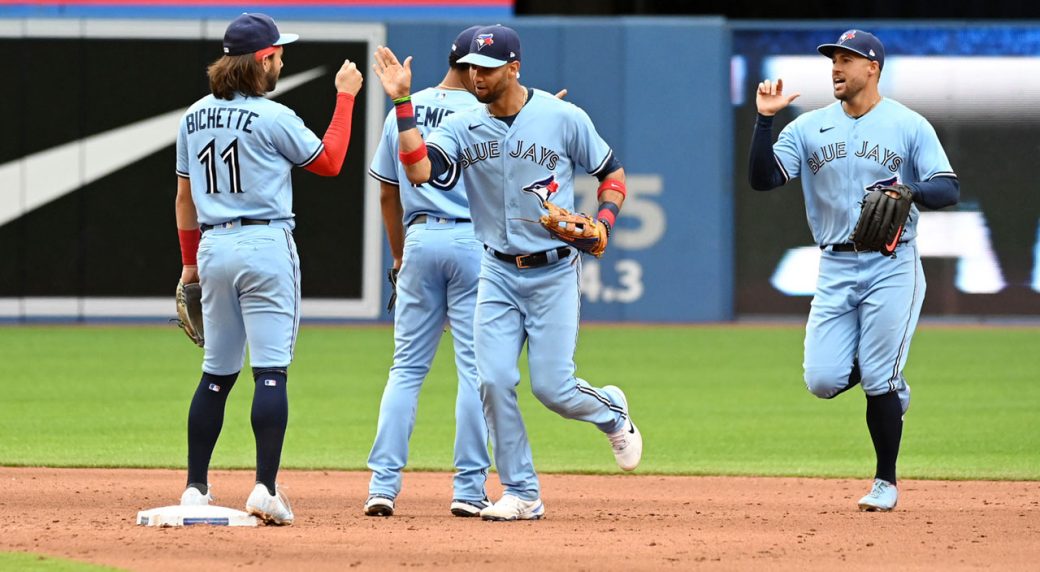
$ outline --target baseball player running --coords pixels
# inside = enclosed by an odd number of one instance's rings
[[[242,367],[247,342],[255,385],[251,417],[257,452],[256,486],[247,499],[246,510],[269,524],[292,524],[294,516],[287,498],[275,485],[288,415],[286,384],[299,322],[300,266],[293,235],[291,168],[298,165],[318,175],[335,176],[340,171],[348,145],[354,99],[364,80],[354,64],[346,60],[335,76],[337,97],[334,115],[323,139],[318,139],[291,109],[263,97],[274,89],[282,68],[283,45],[299,39],[296,34],[281,34],[270,16],[254,13],[241,15],[228,25],[223,42],[223,56],[210,65],[207,71],[212,93],[193,104],[181,119],[176,147],[178,184],[175,209],[183,263],[182,283],[201,282],[205,339],[202,377],[192,401],[188,418],[188,485],[181,498],[182,505],[207,505],[212,499],[208,482],[208,465],[222,426],[225,403]]]
[[[878,81],[885,62],[884,46],[875,36],[860,30],[848,30],[835,43],[820,45],[818,51],[833,61],[831,76],[836,103],[802,114],[784,128],[774,146],[772,142],[772,117],[799,96],[785,93],[782,80],[760,82],[756,96],[758,116],[750,153],[750,183],[755,190],[771,190],[800,176],[812,235],[822,250],[817,287],[805,331],[804,378],[810,393],[828,400],[860,383],[866,395],[866,419],[877,457],[875,480],[870,492],[858,502],[863,511],[890,511],[897,505],[896,467],[904,416],[910,403],[910,389],[903,374],[925,291],[925,279],[915,238],[919,206],[935,209],[957,204],[960,186],[932,126],[923,117],[895,101],[879,95]],[[903,220],[894,219],[884,228],[871,230],[886,237],[872,246],[865,236],[871,225],[901,210]],[[866,212],[882,202],[892,205],[886,214]]]
[[[446,321],[451,325],[458,378],[456,417],[454,494],[450,509],[455,516],[474,517],[489,505],[485,489],[487,471],[490,466],[487,429],[477,385],[477,371],[473,345],[473,321],[482,248],[474,236],[465,188],[457,166],[443,177],[400,192],[401,181],[411,188],[399,159],[397,120],[394,111],[389,113],[368,174],[380,181],[382,210],[394,262],[390,277],[396,284],[395,344],[394,361],[382,398],[377,431],[368,462],[372,475],[364,512],[370,516],[392,516],[400,489],[421,386],[430,368]],[[411,95],[418,129],[425,137],[452,113],[474,108],[479,104],[473,96],[468,64],[457,63],[468,51],[477,25],[461,32],[452,45],[448,59],[449,69],[440,84]]]
[[[516,32],[502,25],[477,29],[469,53],[458,61],[469,65],[476,97],[484,105],[472,111],[454,113],[423,142],[410,96],[410,56],[401,64],[389,48],[378,47],[373,66],[387,94],[394,100],[399,134],[400,159],[409,180],[418,185],[460,169],[469,198],[475,234],[484,245],[475,320],[475,345],[479,388],[504,494],[500,500],[480,513],[485,520],[536,520],[545,512],[515,389],[520,381],[518,362],[523,343],[527,341],[532,391],[543,404],[564,417],[593,423],[609,437],[617,462],[623,470],[635,470],[642,453],[642,438],[629,416],[625,394],[616,387],[595,388],[575,375],[574,353],[578,330],[580,261],[576,250],[537,224],[556,205],[572,209],[574,170],[580,168],[600,179],[600,211],[585,227],[596,236],[582,248],[600,253],[625,196],[624,171],[583,110],[548,93],[522,86],[518,80],[522,50]]]

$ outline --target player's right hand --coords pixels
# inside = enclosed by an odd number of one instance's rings
[[[378,46],[374,54],[373,70],[380,79],[386,93],[392,99],[397,99],[409,95],[412,74],[411,69],[411,56],[407,57],[402,65],[394,54],[388,47]]]
[[[798,93],[788,95],[783,94],[783,84],[782,79],[777,79],[775,83],[767,79],[758,84],[756,95],[756,102],[758,113],[764,116],[773,116],[779,111],[785,108],[795,99],[801,95]]]
[[[349,60],[345,60],[335,77],[335,86],[338,93],[348,93],[356,96],[363,84],[363,75],[357,68],[356,64]]]

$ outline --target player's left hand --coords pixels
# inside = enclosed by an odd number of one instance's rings
[[[382,84],[387,95],[392,99],[397,99],[409,95],[412,75],[411,68],[411,56],[407,57],[402,65],[392,51],[384,46],[378,46],[373,56],[374,62],[372,67]]]
[[[583,213],[573,213],[550,202],[545,202],[548,214],[540,216],[540,223],[556,238],[567,243],[584,252],[601,257],[607,246],[609,234],[607,227],[603,222]]]
[[[198,283],[200,280],[198,272],[198,267],[195,265],[186,265],[182,267],[182,274],[180,280],[181,283],[185,284]]]

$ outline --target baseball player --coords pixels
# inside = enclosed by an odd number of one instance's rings
[[[575,375],[574,353],[578,331],[580,262],[576,249],[547,233],[537,222],[548,210],[547,203],[572,208],[574,172],[579,168],[600,179],[600,210],[593,222],[602,246],[625,197],[624,171],[583,110],[548,93],[520,85],[521,46],[516,32],[502,25],[477,29],[468,55],[458,61],[469,65],[476,97],[484,105],[474,110],[454,113],[423,141],[410,95],[410,56],[402,65],[388,48],[378,47],[373,66],[388,95],[394,100],[402,165],[409,180],[418,185],[459,169],[468,194],[476,237],[484,244],[475,320],[475,346],[479,387],[499,475],[505,490],[501,500],[480,512],[485,520],[531,520],[541,518],[545,511],[515,390],[520,380],[518,361],[523,344],[527,341],[532,391],[543,404],[564,417],[593,423],[608,436],[620,468],[631,471],[640,463],[642,438],[629,416],[625,394],[616,387],[595,388]]]
[[[804,378],[810,393],[828,400],[860,383],[866,395],[866,419],[877,457],[875,480],[870,492],[859,501],[861,511],[890,511],[897,505],[896,464],[905,413],[910,403],[910,389],[903,374],[925,291],[925,280],[915,238],[919,206],[935,209],[957,204],[960,186],[932,126],[923,117],[895,101],[881,96],[877,84],[885,62],[884,46],[875,36],[860,30],[848,30],[835,43],[818,46],[818,51],[833,61],[831,76],[836,103],[802,114],[784,128],[774,146],[772,142],[772,118],[799,95],[784,93],[782,80],[760,82],[756,96],[758,116],[750,153],[750,183],[755,190],[770,190],[800,176],[812,235],[822,250],[817,287],[805,331]],[[888,246],[889,257],[876,251],[862,251],[851,239],[867,196],[875,190],[893,197],[906,196],[908,217]]]
[[[446,176],[412,188],[398,159],[398,133],[395,112],[389,113],[368,174],[380,181],[383,216],[394,261],[390,283],[396,282],[395,345],[394,360],[381,402],[378,428],[367,466],[373,471],[364,512],[370,516],[391,516],[394,512],[415,419],[419,391],[433,360],[446,321],[451,326],[458,377],[456,416],[454,496],[449,510],[457,517],[475,517],[488,505],[485,484],[490,462],[487,445],[488,433],[477,385],[477,372],[473,346],[473,320],[482,247],[474,236],[466,193],[458,168],[449,171]],[[425,137],[451,114],[477,107],[467,65],[457,61],[467,54],[477,25],[461,32],[453,43],[448,57],[449,69],[440,84],[411,95],[419,130]],[[402,181],[408,188],[400,192]]]
[[[188,485],[181,498],[182,505],[207,505],[212,499],[207,478],[211,455],[221,429],[226,399],[242,369],[247,342],[255,385],[251,417],[257,452],[256,486],[246,501],[246,510],[269,524],[291,524],[294,518],[289,502],[275,484],[288,415],[286,384],[299,322],[300,266],[293,235],[291,169],[297,165],[321,176],[335,176],[340,171],[348,145],[354,99],[364,80],[354,64],[346,60],[335,76],[337,95],[334,115],[323,139],[318,139],[290,109],[263,96],[275,88],[282,66],[283,45],[299,39],[296,34],[281,34],[272,18],[263,14],[246,13],[229,23],[223,41],[223,55],[207,69],[212,94],[194,103],[181,119],[176,147],[178,185],[175,209],[183,263],[182,283],[201,282],[203,320],[205,335],[203,372],[188,415]]]

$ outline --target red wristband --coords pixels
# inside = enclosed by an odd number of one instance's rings
[[[400,104],[395,104],[395,109],[396,117],[400,119],[403,118],[412,117],[414,114],[414,109],[412,104],[409,100]]]
[[[616,179],[605,179],[599,186],[597,190],[597,199],[600,200],[603,193],[608,190],[613,190],[619,192],[623,197],[627,196],[627,190],[624,182]]]
[[[197,266],[197,253],[201,236],[200,228],[188,230],[178,229],[178,233],[183,265],[188,266]]]
[[[599,211],[597,215],[597,219],[608,224],[608,228],[612,228],[615,224],[616,220],[616,216],[614,211],[604,208]]]
[[[399,157],[402,164],[406,166],[412,165],[421,161],[428,155],[425,143],[423,143],[416,149],[410,152],[405,153],[403,152],[399,153]]]

